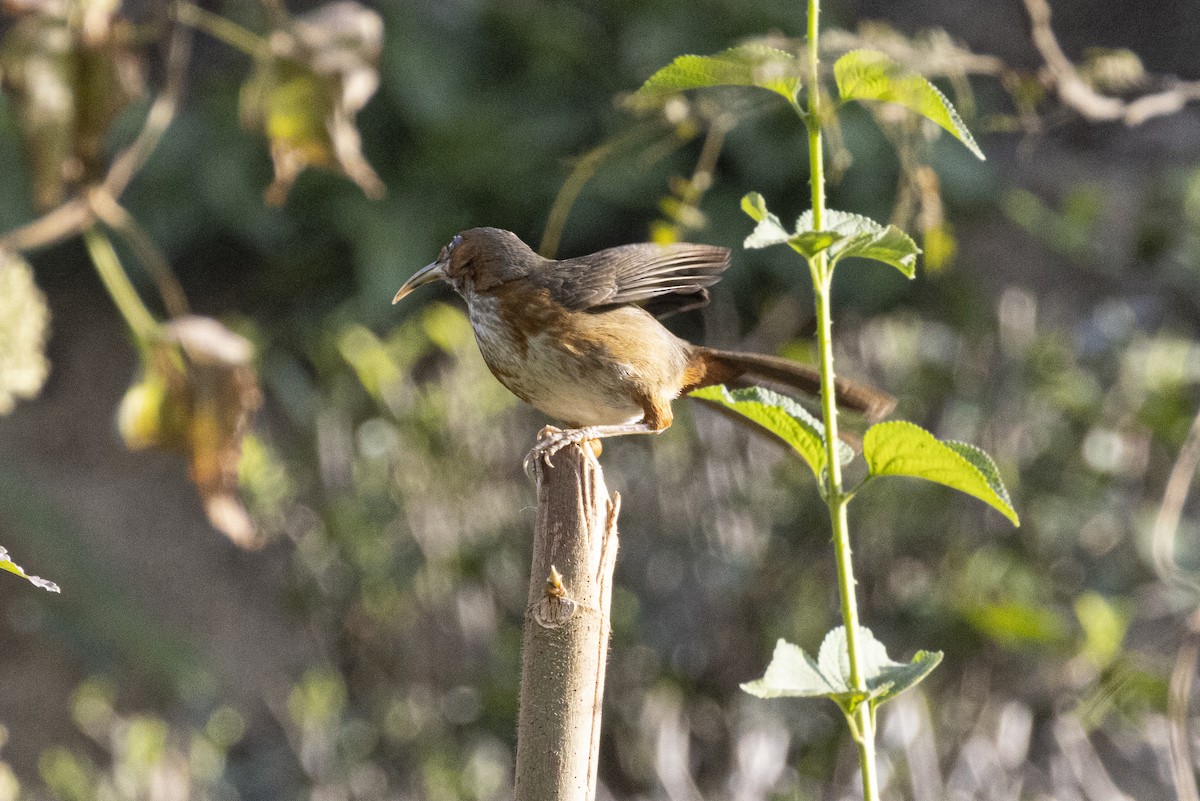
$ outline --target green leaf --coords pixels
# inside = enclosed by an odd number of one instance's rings
[[[788,243],[803,254],[820,242],[815,236],[827,237],[830,260],[835,263],[843,258],[854,257],[874,260],[893,266],[910,279],[915,276],[916,257],[922,251],[908,235],[893,225],[884,226],[868,217],[838,210],[828,209],[822,232],[813,231],[811,210],[803,213],[797,221],[796,234]]]
[[[0,569],[14,574],[25,579],[36,586],[51,592],[60,593],[60,588],[54,582],[35,576],[28,575],[24,570],[9,559],[8,553],[4,547],[0,547]]]
[[[740,203],[744,212],[759,223],[745,241],[743,246],[748,249],[757,249],[787,242],[791,236],[783,227],[778,217],[768,211],[763,196],[755,191],[745,195]]]
[[[856,690],[851,681],[845,626],[829,631],[822,643],[815,661],[800,648],[781,639],[777,643],[771,662],[762,678],[742,685],[744,691],[761,698],[786,697],[828,697],[848,712],[865,699],[875,706],[893,698],[915,685],[931,672],[943,658],[941,652],[919,651],[909,663],[896,662],[888,657],[885,646],[874,638],[869,629],[859,626],[857,643],[859,659],[866,690]]]
[[[676,58],[672,63],[653,74],[634,95],[634,102],[659,101],[665,97],[685,90],[721,86],[743,86],[763,88],[776,93],[793,103],[801,84],[797,60],[792,54],[761,44],[747,44],[726,50],[713,56],[682,55]]]
[[[872,426],[863,437],[863,453],[872,476],[895,475],[921,478],[951,487],[982,500],[995,508],[1019,527],[1019,520],[995,464],[985,452],[972,446],[957,442],[942,442],[917,425],[904,421],[891,421]]]
[[[798,219],[794,233],[788,233],[776,215],[769,212],[761,194],[752,191],[742,199],[742,210],[759,223],[743,244],[748,250],[786,243],[809,260],[827,249],[832,264],[846,257],[857,257],[879,261],[894,267],[911,279],[915,276],[916,257],[921,251],[914,241],[894,225],[884,226],[866,217],[838,210],[827,209],[822,230],[814,230],[812,211],[806,211]]]
[[[760,387],[751,387],[731,391],[722,384],[693,391],[689,396],[720,405],[754,422],[789,445],[803,458],[819,481],[826,464],[823,424],[792,398]],[[853,458],[853,449],[838,440],[837,447],[840,461],[844,464]]]
[[[869,50],[854,50],[840,57],[834,65],[834,73],[840,96],[843,100],[878,101],[896,103],[916,112],[937,124],[957,138],[982,161],[985,156],[949,100],[935,86],[922,76],[909,70],[882,53]]]
[[[1111,602],[1097,592],[1085,592],[1076,599],[1074,606],[1076,616],[1084,633],[1085,638],[1080,654],[1102,671],[1106,669],[1116,661],[1121,654],[1123,642],[1128,632],[1131,616],[1129,611]]]
[[[1012,505],[1011,499],[999,473],[997,466],[990,456],[984,451],[976,446],[966,443],[950,440],[941,443],[953,450],[969,462],[983,475],[990,489],[1011,509]]]
[[[1044,646],[1066,647],[1069,641],[1068,624],[1054,608],[1018,599],[983,603],[964,603],[961,607],[961,612],[966,621],[989,638],[1010,648],[1023,648],[1031,645]]]
[[[772,659],[763,677],[754,681],[743,683],[740,687],[749,694],[762,698],[787,697],[825,697],[836,691],[822,673],[817,663],[798,646],[779,638]]]
[[[830,231],[806,231],[789,237],[786,241],[793,249],[810,259],[816,256],[819,252],[829,249],[842,239],[840,235]]]

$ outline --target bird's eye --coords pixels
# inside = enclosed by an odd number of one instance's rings
[[[462,239],[461,235],[455,235],[451,241],[448,246],[450,252],[452,251],[461,243]]]
[[[449,253],[447,246],[443,246],[440,250],[438,258],[438,261],[445,261],[448,259]]]

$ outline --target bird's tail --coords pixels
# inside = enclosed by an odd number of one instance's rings
[[[754,385],[782,388],[799,392],[808,397],[815,398],[820,396],[820,373],[815,369],[784,358],[760,354],[720,350],[699,346],[693,346],[684,393],[706,386],[724,384],[736,388]],[[835,382],[836,401],[839,407],[861,413],[872,422],[881,419],[891,412],[897,403],[894,397],[869,385],[838,376]]]

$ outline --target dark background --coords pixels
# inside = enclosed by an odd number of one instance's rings
[[[61,597],[0,576],[0,800],[14,776],[23,798],[143,798],[493,799],[509,795],[533,491],[519,464],[542,420],[493,382],[448,291],[427,289],[392,308],[393,291],[462,227],[505,226],[535,245],[573,159],[635,124],[613,101],[681,52],[713,53],[751,34],[803,32],[803,7],[755,0],[576,3],[468,0],[377,4],[386,32],[378,93],[359,117],[365,152],[389,191],[377,202],[337,175],[308,170],[281,209],[261,203],[271,170],[264,141],[238,128],[237,93],[250,59],[199,34],[183,110],[125,199],[168,256],[197,312],[221,318],[256,342],[265,400],[245,495],[270,545],[242,553],[209,527],[180,457],[124,450],[114,412],[139,367],[127,331],[76,240],[31,258],[52,311],[51,376],[41,395],[0,420],[0,541],[24,567],[63,586]],[[1076,798],[1116,786],[1131,799],[1171,798],[1165,689],[1195,598],[1163,584],[1152,568],[1150,533],[1166,478],[1193,419],[1200,379],[1200,112],[1194,107],[1134,129],[1082,121],[1048,101],[1039,134],[990,130],[1012,104],[992,80],[978,79],[973,127],[989,160],[979,164],[947,136],[929,148],[959,249],[955,263],[910,283],[881,267],[848,264],[839,274],[838,367],[899,396],[898,416],[986,448],[996,459],[1024,522],[1018,530],[975,500],[904,480],[872,487],[851,507],[863,618],[896,658],[940,648],[946,661],[923,686],[882,713],[882,761],[890,798]],[[825,514],[807,469],[769,444],[684,401],[668,433],[605,445],[607,483],[624,497],[602,754],[602,798],[840,799],[854,781],[853,750],[832,704],[750,699],[737,685],[760,675],[779,636],[814,650],[838,614]],[[806,357],[814,323],[802,265],[783,252],[740,250],[751,225],[737,199],[757,189],[786,221],[807,203],[803,134],[785,110],[766,108],[732,132],[701,208],[709,224],[689,237],[735,248],[733,266],[705,313],[679,323],[690,338]],[[1054,27],[1072,59],[1094,46],[1133,48],[1153,73],[1199,79],[1200,5],[1057,1]],[[646,238],[671,175],[689,175],[700,150],[696,140],[653,160],[633,149],[603,165],[571,211],[560,252],[566,256]],[[829,2],[824,21],[833,28],[882,19],[907,35],[933,26],[1019,70],[1039,67],[1019,3]],[[830,193],[833,206],[887,219],[898,179],[897,160],[865,114],[842,121],[855,164]],[[0,131],[0,228],[33,216],[11,106]],[[1184,570],[1197,567],[1195,502],[1185,506],[1176,555]],[[260,31],[265,20],[254,7],[208,6]],[[137,129],[138,110],[112,136]]]

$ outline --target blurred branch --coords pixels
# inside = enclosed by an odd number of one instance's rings
[[[153,316],[145,306],[121,265],[111,241],[99,227],[91,226],[83,232],[85,245],[96,269],[108,292],[140,344],[154,337],[159,327]]]
[[[122,194],[136,173],[146,162],[174,118],[183,90],[190,53],[191,31],[183,25],[174,25],[168,49],[166,75],[163,88],[151,106],[141,130],[133,142],[115,158],[100,186],[113,201]],[[75,197],[32,221],[0,236],[0,249],[24,252],[47,247],[84,232],[96,219],[96,212],[88,198]]]
[[[179,2],[176,8],[176,19],[182,24],[202,31],[231,47],[257,59],[269,56],[270,52],[269,42],[261,36],[219,15],[215,14],[189,2]]]
[[[1137,801],[1121,791],[1107,769],[1089,738],[1088,734],[1078,720],[1070,715],[1061,715],[1054,721],[1052,729],[1054,738],[1062,753],[1084,797],[1097,801]]]
[[[114,198],[119,198],[136,173],[145,164],[174,118],[184,91],[191,46],[191,32],[184,24],[175,24],[173,28],[167,54],[166,75],[163,88],[152,104],[142,128],[134,142],[115,158],[102,184],[106,191]]]
[[[1137,126],[1152,118],[1178,112],[1189,102],[1200,100],[1200,81],[1187,82],[1177,81],[1165,90],[1145,95],[1129,101],[1102,94],[1086,82],[1062,49],[1051,27],[1051,9],[1047,0],[1023,0],[1030,20],[1033,43],[1043,58],[1049,78],[1054,84],[1063,103],[1072,108],[1091,121],[1120,121],[1129,126]]]
[[[1190,616],[1184,642],[1179,649],[1170,680],[1168,700],[1168,713],[1172,772],[1178,801],[1200,801],[1200,795],[1197,791],[1195,772],[1191,755],[1191,742],[1188,732],[1188,715],[1193,683],[1200,657],[1200,608]]]
[[[86,202],[80,198],[74,198],[55,208],[35,220],[14,229],[0,236],[0,248],[16,252],[24,252],[38,249],[51,245],[78,234],[93,221],[92,213]]]
[[[659,236],[665,233],[671,241],[680,241],[688,228],[701,229],[707,222],[699,210],[700,201],[713,184],[716,164],[728,134],[736,124],[736,119],[732,114],[718,113],[710,117],[701,151],[690,179],[675,178],[671,180],[673,194],[678,198],[678,205],[664,205],[663,210],[671,222],[661,221],[654,224],[655,231],[654,241],[665,241]]]
[[[289,15],[283,0],[261,0],[261,4],[270,18],[272,26],[276,28],[282,28],[286,26],[289,20]]]
[[[1200,582],[1180,570],[1175,559],[1175,543],[1182,511],[1192,481],[1200,464],[1200,413],[1198,413],[1170,473],[1152,533],[1152,549],[1155,569],[1162,583],[1188,590],[1200,599]],[[1187,727],[1189,702],[1200,649],[1200,607],[1190,616],[1183,644],[1179,648],[1170,681],[1168,709],[1172,771],[1178,798],[1182,801],[1199,801]]]
[[[99,219],[122,235],[156,286],[170,317],[180,317],[189,314],[189,306],[185,294],[168,261],[151,236],[136,221],[128,211],[103,189],[97,189],[88,194],[89,208]]]
[[[1010,73],[1011,69],[999,57],[975,53],[956,43],[942,30],[927,31],[914,37],[899,33],[886,24],[878,22],[862,22],[855,31],[832,28],[821,34],[820,45],[823,57],[833,59],[852,50],[866,48],[877,50],[927,77],[944,77],[953,81],[971,75],[1002,77]],[[798,43],[791,47],[798,48],[802,46]]]
[[[1200,582],[1180,570],[1175,560],[1175,541],[1182,510],[1192,481],[1200,464],[1200,413],[1198,413],[1170,473],[1152,532],[1152,550],[1155,569],[1161,581],[1167,584],[1186,588],[1200,598]]]
[[[644,131],[639,127],[595,147],[576,160],[567,178],[558,192],[552,205],[541,241],[538,247],[538,254],[548,258],[554,258],[557,253],[567,218],[583,189],[595,174],[601,164],[622,148],[635,141],[643,135]]]

